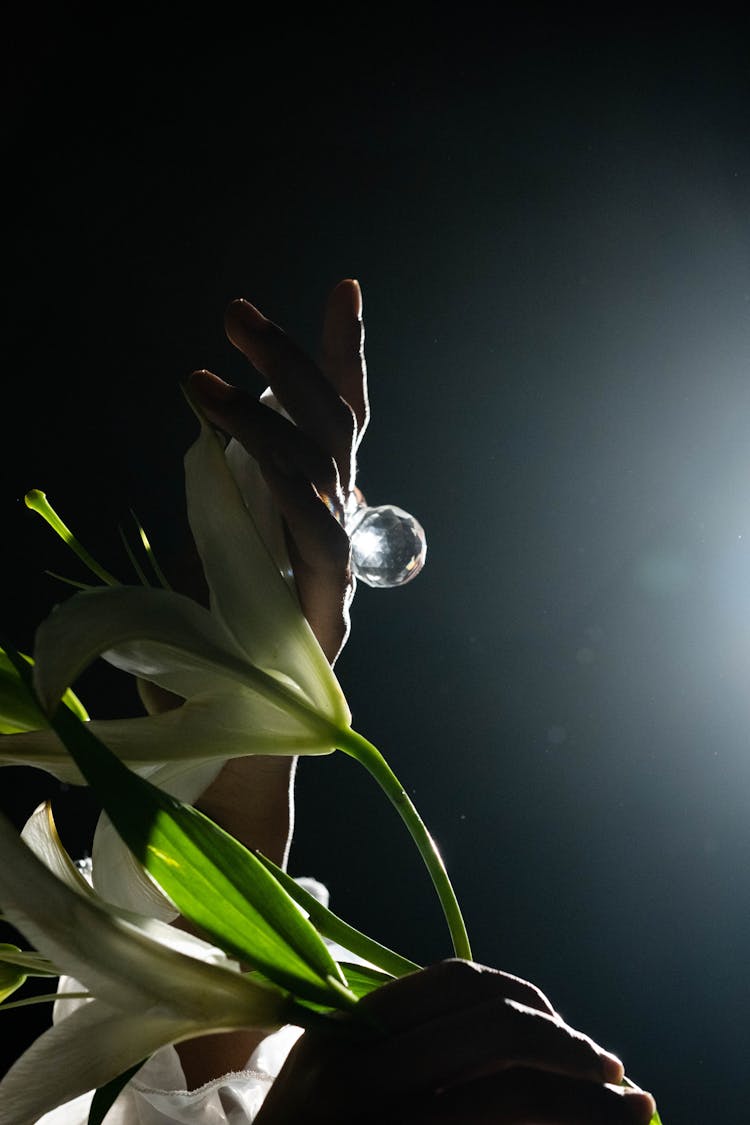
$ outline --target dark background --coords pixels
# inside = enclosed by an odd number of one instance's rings
[[[351,640],[337,668],[358,728],[385,752],[438,839],[463,907],[477,959],[536,981],[570,1021],[622,1056],[630,1076],[655,1093],[666,1125],[746,1121],[750,705],[750,250],[747,42],[743,27],[718,14],[598,22],[584,11],[564,17],[531,7],[491,25],[484,8],[401,5],[401,9],[306,9],[214,6],[168,25],[73,5],[14,17],[6,42],[4,268],[8,284],[3,350],[3,627],[21,647],[64,590],[42,572],[77,568],[21,499],[28,488],[41,487],[106,566],[124,569],[116,528],[133,507],[164,555],[174,548],[183,519],[182,455],[196,434],[177,382],[203,365],[244,386],[262,388],[222,335],[226,301],[243,294],[314,351],[326,292],[342,277],[358,277],[364,294],[373,421],[359,464],[370,503],[394,502],[417,515],[428,531],[428,563],[419,579],[399,591],[358,590]],[[356,765],[340,756],[301,762],[291,872],[325,879],[338,913],[424,963],[451,952],[427,878],[397,817]],[[0,776],[0,804],[20,826],[39,799],[51,795],[70,850],[84,849],[95,811],[85,790],[63,790],[43,774],[9,767]],[[97,668],[78,687],[95,715],[137,713],[132,684]],[[8,1015],[2,1033],[9,1056],[21,1048],[19,1021]]]

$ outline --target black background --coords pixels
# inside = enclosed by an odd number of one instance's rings
[[[177,385],[192,368],[207,367],[244,386],[263,389],[222,335],[226,301],[245,295],[314,352],[325,294],[342,276],[363,285],[373,421],[359,464],[370,503],[395,502],[418,516],[428,532],[428,565],[415,583],[391,592],[359,587],[350,642],[337,668],[358,728],[385,752],[439,841],[465,912],[477,959],[536,981],[570,1021],[622,1056],[631,1077],[655,1093],[666,1125],[745,1120],[750,756],[748,672],[750,668],[750,255],[747,45],[744,27],[714,11],[672,19],[553,14],[533,6],[490,23],[486,8],[401,5],[400,10],[222,6],[164,19],[71,5],[14,16],[6,40],[4,264],[8,321],[3,340],[3,628],[24,648],[62,590],[44,571],[76,568],[21,499],[28,488],[41,487],[101,560],[124,569],[116,528],[133,507],[164,555],[175,549],[183,523],[182,456],[196,432]],[[325,879],[338,913],[423,963],[451,952],[427,878],[397,817],[354,763],[337,756],[301,762],[291,872]],[[0,805],[20,826],[39,799],[51,795],[68,847],[85,849],[95,810],[85,790],[66,790],[38,772],[7,767],[0,776]],[[78,686],[93,715],[138,713],[132,685],[97,667]],[[21,1021],[6,1015],[2,1033],[9,1058],[20,1049]]]

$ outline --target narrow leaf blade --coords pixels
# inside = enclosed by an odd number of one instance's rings
[[[289,894],[308,915],[320,934],[367,961],[391,976],[400,977],[419,970],[420,966],[357,930],[327,908],[290,876],[260,852],[254,852],[257,857]]]

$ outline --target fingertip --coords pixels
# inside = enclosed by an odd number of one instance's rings
[[[267,328],[270,322],[252,303],[243,298],[236,298],[231,301],[226,309],[224,319],[225,330],[230,341],[241,350],[247,347],[254,334]]]
[[[347,278],[340,281],[334,288],[331,295],[346,294],[349,301],[352,314],[356,319],[361,319],[363,306],[361,286],[358,280],[351,278]]]
[[[227,307],[227,313],[233,312],[250,318],[259,319],[264,322],[267,319],[254,304],[242,296],[231,300]]]
[[[640,1091],[631,1095],[636,1100],[640,1108],[641,1118],[643,1125],[649,1125],[657,1111],[656,1102],[652,1095],[645,1091]]]
[[[209,409],[223,406],[237,397],[237,389],[210,371],[202,369],[191,372],[184,383],[186,392],[190,398],[204,408]]]
[[[632,1120],[640,1125],[649,1125],[656,1111],[656,1101],[650,1093],[633,1087],[625,1087],[621,1084],[607,1084],[607,1087],[624,1098],[629,1112],[632,1116]]]
[[[602,1052],[601,1057],[601,1064],[603,1077],[605,1082],[614,1085],[620,1085],[624,1077],[624,1067],[622,1061],[614,1054],[607,1052]]]
[[[363,305],[361,287],[358,280],[354,279],[348,279],[349,285],[351,289],[353,313],[357,319],[362,319]]]

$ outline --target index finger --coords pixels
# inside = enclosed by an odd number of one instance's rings
[[[348,493],[352,477],[354,440],[356,429],[356,421],[352,410],[317,366],[290,338],[280,327],[266,317],[251,303],[243,299],[236,299],[230,303],[225,315],[225,326],[228,337],[267,381],[279,402],[300,429],[338,464],[343,487]]]

